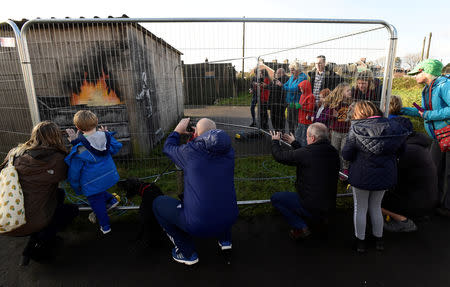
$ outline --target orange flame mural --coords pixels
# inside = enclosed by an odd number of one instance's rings
[[[92,83],[87,81],[87,73],[85,73],[85,78],[81,87],[80,94],[72,93],[71,100],[71,105],[76,105],[99,106],[107,106],[121,104],[120,100],[116,93],[112,90],[108,91],[108,87],[106,83],[106,79],[108,79],[110,75],[106,75],[102,70],[102,76],[98,79],[96,83]]]

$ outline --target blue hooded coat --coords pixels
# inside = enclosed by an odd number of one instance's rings
[[[301,82],[308,79],[307,75],[303,73],[300,73],[297,78],[298,79],[294,79],[294,76],[291,76],[287,82],[283,85],[283,89],[287,92],[286,95],[286,102],[287,104],[294,103],[298,103],[300,99],[301,93],[298,86]]]
[[[449,75],[437,77],[432,88],[432,110],[429,106],[429,90],[430,88],[427,84],[422,91],[422,106],[425,110],[423,116],[425,129],[431,138],[435,139],[434,131],[446,127],[450,119],[450,80]],[[404,107],[401,111],[404,115],[420,117],[417,109],[413,107]]]
[[[370,191],[385,190],[393,187],[397,182],[397,157],[405,149],[405,141],[409,132],[401,126],[398,122],[381,117],[372,118],[357,120],[353,120],[348,134],[346,143],[342,151],[342,155],[344,159],[350,162],[349,177],[348,181],[354,187]]]
[[[187,144],[179,145],[180,139],[179,133],[173,131],[166,140],[163,151],[174,163],[184,171],[184,196],[181,215],[186,223],[188,233],[197,236],[203,237],[218,236],[229,230],[236,220],[238,215],[238,210],[234,185],[234,151],[231,145],[231,138],[223,130],[209,130]]]
[[[64,159],[69,168],[68,173],[68,182],[77,194],[82,194],[86,196],[90,196],[105,191],[115,185],[120,178],[113,160],[112,155],[116,154],[122,147],[121,143],[114,139],[113,134],[109,132],[97,132],[88,136],[80,135],[76,140],[72,141],[73,147],[70,154]]]

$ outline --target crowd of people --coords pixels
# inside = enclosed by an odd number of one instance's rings
[[[383,230],[394,232],[409,232],[418,230],[415,221],[436,211],[443,216],[450,216],[450,198],[447,194],[450,174],[447,153],[440,139],[436,139],[436,130],[444,129],[450,117],[450,81],[448,76],[441,75],[442,63],[432,58],[421,62],[409,74],[415,76],[417,82],[425,85],[422,95],[422,107],[403,107],[400,96],[392,96],[389,108],[389,117],[385,118],[379,107],[382,87],[379,79],[375,78],[370,70],[362,70],[356,76],[353,87],[343,78],[331,71],[326,70],[325,56],[319,55],[316,60],[314,69],[306,75],[300,71],[297,62],[290,65],[291,75],[288,81],[282,69],[277,70],[274,81],[278,87],[273,95],[277,99],[271,100],[271,85],[267,86],[269,96],[268,103],[276,102],[288,112],[284,122],[278,119],[271,132],[273,141],[272,153],[275,159],[281,163],[297,166],[297,193],[282,192],[272,195],[272,203],[286,218],[292,228],[289,233],[292,238],[304,238],[312,234],[308,224],[316,227],[328,221],[335,202],[338,171],[341,179],[350,184],[354,200],[355,249],[363,253],[366,249],[366,217],[370,214],[373,236],[378,250],[384,250]],[[422,117],[428,136],[414,131],[410,120],[402,115]],[[279,144],[280,138],[291,144],[292,150],[282,151]],[[329,152],[332,145],[335,155]],[[448,135],[444,133],[444,141]]]
[[[445,145],[436,138],[435,131],[446,127],[446,120],[450,119],[450,81],[448,76],[441,76],[442,63],[433,59],[422,62],[409,74],[415,75],[417,82],[425,84],[421,109],[403,107],[400,97],[392,97],[388,119],[378,107],[380,84],[368,71],[358,74],[356,87],[352,87],[336,74],[325,70],[325,56],[318,56],[315,70],[307,75],[301,72],[298,64],[291,64],[291,76],[287,77],[282,69],[275,72],[275,80],[270,81],[265,73],[254,85],[254,95],[261,95],[260,103],[270,105],[272,125],[272,155],[277,162],[297,167],[296,192],[276,191],[271,198],[272,205],[283,214],[291,227],[289,234],[294,240],[305,239],[332,223],[335,208],[339,170],[347,172],[354,199],[355,250],[359,252],[366,252],[366,219],[369,212],[377,250],[384,250],[383,231],[408,232],[417,230],[416,218],[429,214],[439,205],[439,214],[450,216],[450,196],[447,192],[450,162]],[[4,234],[12,236],[30,236],[23,253],[23,265],[31,259],[38,260],[54,246],[57,233],[67,226],[78,214],[78,207],[64,202],[65,192],[58,188],[58,183],[67,178],[73,190],[86,197],[93,211],[88,217],[91,222],[97,222],[103,235],[112,231],[107,211],[119,205],[120,199],[107,191],[118,182],[119,176],[112,157],[122,146],[105,127],[98,128],[98,117],[90,111],[83,110],[76,113],[73,120],[77,130],[66,130],[72,148],[69,153],[64,146],[62,133],[57,125],[48,121],[42,122],[34,127],[30,139],[9,152],[0,168],[3,169],[11,160],[18,173],[23,192],[26,220],[25,224]],[[182,119],[165,141],[163,151],[184,173],[184,197],[180,200],[161,194],[153,200],[152,211],[157,221],[174,245],[172,256],[175,261],[189,265],[199,262],[192,237],[216,238],[221,250],[230,250],[232,246],[231,228],[239,216],[234,183],[234,153],[230,137],[211,120],[203,117],[193,128],[189,119]],[[403,114],[423,117],[428,136],[413,131],[411,122]],[[259,109],[262,129],[268,127],[267,109]],[[180,138],[184,134],[191,136],[187,143],[181,145]],[[281,139],[290,144],[292,149],[281,148]]]
[[[308,126],[315,122],[324,123],[331,131],[332,146],[341,151],[345,143],[346,137],[350,126],[349,109],[352,103],[362,100],[372,101],[378,105],[381,100],[382,85],[379,79],[375,78],[370,69],[363,70],[358,73],[353,87],[342,77],[327,67],[325,56],[319,55],[316,59],[314,69],[306,74],[301,71],[301,66],[298,62],[294,62],[289,65],[290,78],[286,75],[286,71],[282,68],[277,69],[272,80],[265,69],[255,69],[255,75],[252,79],[250,91],[252,95],[251,111],[252,117],[251,127],[259,127],[267,130],[269,126],[268,110],[270,113],[270,119],[274,130],[283,132],[287,131],[294,134],[296,139],[302,146],[306,146],[306,131]],[[348,176],[348,162],[341,158],[341,171]],[[257,124],[255,109],[258,106],[260,122]],[[261,97],[258,105],[258,94]]]

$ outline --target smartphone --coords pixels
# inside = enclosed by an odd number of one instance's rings
[[[424,112],[424,109],[416,103],[414,102],[413,101],[413,105],[418,111],[423,112]]]
[[[195,131],[193,127],[190,125],[189,124],[186,128],[187,133],[188,132],[192,132],[191,133]]]

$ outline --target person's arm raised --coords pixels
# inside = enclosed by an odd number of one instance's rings
[[[189,134],[186,129],[190,122],[190,118],[186,118],[181,120],[172,133],[169,135],[164,144],[163,153],[169,157],[176,165],[183,170],[187,162],[186,156],[187,156],[186,152],[182,152],[186,149],[187,145],[179,145],[180,141],[180,134]]]

